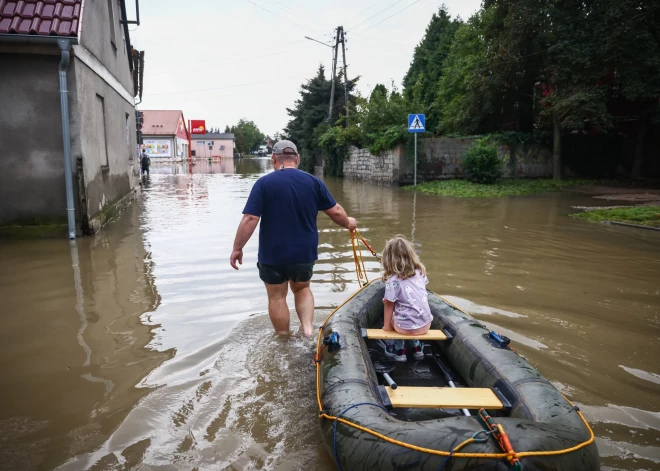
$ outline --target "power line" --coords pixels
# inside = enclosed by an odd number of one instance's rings
[[[374,18],[378,16],[382,13],[402,2],[404,0],[396,0],[396,1],[390,4],[386,7],[374,15],[359,23],[350,28],[349,31],[358,27]]]
[[[153,93],[145,94],[145,96],[158,96],[171,95],[185,93],[190,93],[212,91],[224,89],[235,88],[253,85],[272,82],[280,79],[279,76],[278,78],[264,81],[254,82],[227,86],[210,88],[208,89],[186,90],[174,92],[157,93]],[[300,77],[300,73],[292,76],[282,78],[286,79]]]
[[[304,17],[294,9],[287,6],[274,1],[275,0],[263,0],[281,9],[287,10],[301,19],[307,22],[310,22],[309,18]],[[327,29],[331,29],[331,27],[323,24],[315,20],[310,21],[320,26]]]
[[[354,19],[355,19],[362,15],[362,14],[370,9],[376,5],[382,2],[384,0],[377,0],[377,1],[361,11],[356,15],[355,15]]]
[[[277,14],[258,4],[251,0],[246,0],[246,1],[263,10],[279,18],[289,22],[294,25],[307,30],[310,31],[315,32],[315,31],[305,26],[299,24],[289,19]]]
[[[384,22],[393,17],[399,14],[409,8],[420,2],[422,0],[416,0],[416,1],[400,10],[389,16],[379,22],[364,30],[361,32],[363,33],[370,30]]]
[[[240,63],[271,56],[285,54],[294,51],[290,49],[288,50],[270,53],[243,59],[234,61],[218,63],[212,65],[206,68],[210,68]],[[191,61],[183,63],[177,63],[178,66],[185,65],[192,65],[206,62],[222,58],[224,56],[219,56],[217,57],[207,58],[197,61]],[[171,69],[170,71],[165,71],[153,73],[147,73],[148,77],[152,77],[171,73]],[[299,40],[294,43],[300,43],[304,42],[304,40]]]

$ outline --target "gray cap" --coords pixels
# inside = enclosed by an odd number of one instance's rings
[[[277,155],[282,154],[286,154],[297,155],[298,153],[296,145],[292,142],[288,140],[280,140],[274,145],[272,149],[272,153]]]

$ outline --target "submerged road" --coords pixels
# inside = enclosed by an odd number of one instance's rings
[[[196,165],[192,175],[181,165],[155,165],[139,200],[94,238],[79,239],[73,244],[63,240],[0,242],[0,461],[2,469],[38,470],[129,469],[328,470],[337,469],[323,445],[317,425],[311,343],[294,333],[288,342],[274,335],[266,313],[266,295],[256,269],[257,236],[246,247],[243,267],[236,273],[227,260],[241,212],[253,182],[271,168],[269,159],[226,160]],[[604,469],[660,469],[660,233],[594,224],[569,218],[570,206],[592,204],[588,196],[565,193],[485,200],[443,198],[342,180],[328,180],[327,185],[377,251],[394,234],[401,233],[414,241],[427,268],[431,288],[511,339],[517,351],[581,408],[594,428]],[[313,281],[318,321],[358,288],[348,234],[319,215],[320,255]],[[378,275],[379,265],[370,257],[366,258],[370,279]]]

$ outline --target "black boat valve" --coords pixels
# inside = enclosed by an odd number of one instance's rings
[[[333,352],[338,350],[342,348],[339,341],[339,335],[337,332],[333,332],[332,334],[323,338],[323,344],[327,346],[328,352]]]

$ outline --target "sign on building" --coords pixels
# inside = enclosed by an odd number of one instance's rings
[[[164,139],[144,139],[144,148],[146,153],[151,157],[171,157],[172,153],[170,145],[170,140]]]
[[[191,120],[191,134],[205,134],[206,132],[205,120]]]

